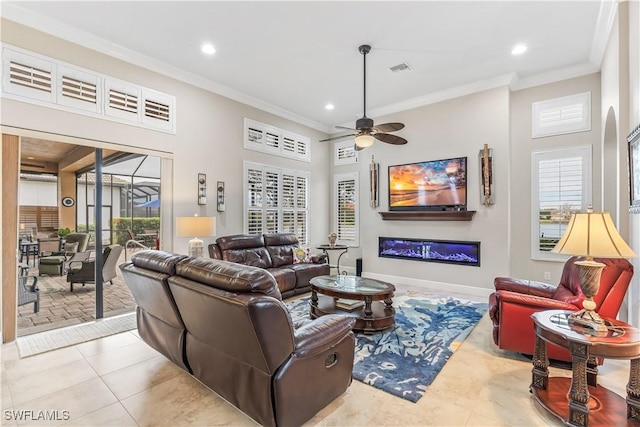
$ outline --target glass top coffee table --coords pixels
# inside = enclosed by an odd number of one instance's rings
[[[354,276],[337,275],[317,276],[310,280],[312,294],[310,305],[310,317],[315,318],[328,314],[341,314],[356,318],[355,330],[360,330],[366,333],[372,333],[392,327],[395,323],[395,310],[392,305],[392,300],[396,286],[389,283],[373,279]]]

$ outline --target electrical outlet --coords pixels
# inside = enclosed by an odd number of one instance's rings
[[[549,272],[544,272],[544,280],[551,280],[551,273]]]

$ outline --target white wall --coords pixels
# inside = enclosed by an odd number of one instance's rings
[[[374,119],[376,123],[401,121],[406,127],[397,134],[409,140],[406,145],[396,146],[376,141],[371,147],[359,152],[359,164],[331,167],[332,174],[358,170],[360,181],[360,248],[350,249],[348,255],[341,260],[346,266],[353,266],[356,258],[363,257],[363,274],[397,283],[434,288],[445,292],[455,289],[450,285],[459,285],[458,290],[472,291],[464,287],[472,287],[487,290],[493,289],[494,276],[507,275],[509,271],[509,140],[509,89],[502,87]],[[470,222],[447,221],[410,221],[382,220],[378,211],[388,211],[388,165],[449,158],[468,156],[468,210],[478,211]],[[378,258],[378,236],[473,241],[481,241],[481,267],[415,261]],[[478,155],[485,142],[494,150],[496,204],[487,208],[480,204],[480,176]],[[369,207],[369,189],[368,172],[372,154],[380,168],[379,207],[375,210]]]
[[[511,190],[510,204],[511,210],[511,260],[509,268],[512,276],[558,284],[563,266],[563,261],[535,261],[531,259],[531,152],[537,151],[587,145],[592,146],[593,172],[593,192],[594,210],[599,210],[601,205],[599,197],[600,191],[601,171],[599,167],[601,155],[600,150],[600,77],[598,73],[581,77],[536,87],[515,91],[511,95],[511,136],[511,150],[510,167],[512,172],[510,176]],[[532,139],[532,103],[545,100],[574,94],[583,92],[591,92],[591,102],[592,112],[591,131]],[[550,272],[551,280],[544,279],[544,272]]]

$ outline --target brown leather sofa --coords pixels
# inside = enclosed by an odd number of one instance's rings
[[[310,279],[317,276],[330,274],[330,267],[327,261],[327,257],[323,254],[312,257],[312,262],[293,264],[293,249],[300,246],[296,235],[292,233],[274,233],[261,235],[233,235],[218,238],[215,243],[209,245],[208,250],[211,258],[224,260],[251,266],[267,269],[275,278],[282,297],[286,298],[310,291]]]
[[[355,338],[352,329],[355,320],[342,315],[327,315],[314,320],[306,319],[293,320],[284,304],[273,276],[263,269],[220,260],[187,257],[160,251],[149,250],[136,253],[129,262],[120,266],[123,276],[137,303],[138,332],[142,339],[257,422],[266,426],[299,426],[314,416],[317,412],[346,391],[351,382],[354,357]]]

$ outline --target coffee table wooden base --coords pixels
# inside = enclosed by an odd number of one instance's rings
[[[371,301],[371,307],[372,313],[366,316],[364,307],[351,311],[342,310],[335,307],[335,298],[319,295],[317,305],[310,303],[310,316],[314,319],[323,315],[330,314],[340,314],[356,318],[356,323],[353,329],[361,331],[365,333],[374,333],[394,326],[395,322],[394,318],[395,314],[395,309],[382,301]]]

